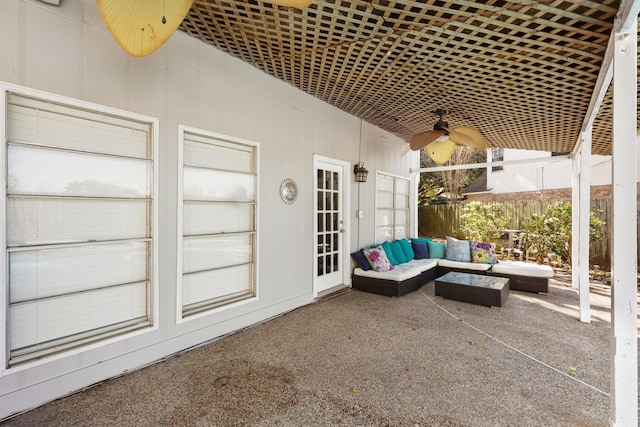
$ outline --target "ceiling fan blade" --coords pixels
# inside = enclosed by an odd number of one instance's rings
[[[175,0],[171,1],[145,0],[96,0],[98,8],[109,31],[118,44],[127,52],[133,56],[139,57],[148,55],[160,47],[175,31],[184,19],[194,0]]]
[[[435,141],[447,133],[443,130],[435,130],[431,131],[427,131],[419,133],[415,135],[411,138],[410,143],[411,150],[417,151],[431,143]]]
[[[435,141],[429,144],[425,148],[426,152],[433,161],[438,164],[444,164],[450,159],[454,152],[457,144],[448,138],[442,141]]]
[[[455,143],[459,145],[470,146],[474,146],[474,140],[469,136],[462,132],[458,132],[454,129],[447,129],[448,135],[451,140]]]
[[[463,126],[454,127],[453,131],[456,133],[460,133],[470,137],[473,142],[472,144],[463,144],[479,149],[484,149],[488,146],[485,139],[477,130],[469,126]]]
[[[314,1],[312,0],[265,0],[267,1],[274,4],[287,7],[293,7],[300,8],[305,7],[309,5]]]
[[[407,145],[407,146],[403,151],[401,155],[401,157],[405,156],[410,150],[411,152],[411,145]]]

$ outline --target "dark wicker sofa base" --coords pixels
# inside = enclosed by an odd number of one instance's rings
[[[418,275],[403,281],[397,281],[352,275],[352,288],[376,294],[393,297],[398,297],[416,290],[425,284],[435,279],[436,275],[436,268],[432,268]]]
[[[538,293],[542,292],[547,294],[548,290],[548,278],[526,276],[520,275],[515,275],[499,272],[493,272],[492,270],[482,271],[460,268],[455,268],[437,265],[437,277],[440,277],[451,271],[474,274],[487,275],[498,277],[509,278],[509,286],[510,290]]]
[[[520,275],[514,275],[502,273],[497,273],[490,270],[486,273],[492,276],[508,278],[510,279],[509,284],[510,290],[524,291],[529,292],[539,293],[541,292],[548,293],[548,278],[524,276]]]

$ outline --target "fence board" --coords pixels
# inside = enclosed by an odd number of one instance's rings
[[[437,237],[453,236],[460,238],[465,237],[460,230],[460,218],[463,212],[465,203],[449,204],[421,206],[418,213],[418,230],[420,236]],[[606,269],[610,268],[611,250],[610,241],[612,216],[611,199],[596,199],[591,201],[591,210],[602,210],[601,216],[606,223],[602,229],[605,237],[602,241],[592,244],[590,248],[590,263]],[[507,228],[514,229],[521,229],[525,221],[534,214],[543,215],[547,205],[557,202],[557,200],[517,200],[517,201],[502,202],[504,214],[507,218]]]

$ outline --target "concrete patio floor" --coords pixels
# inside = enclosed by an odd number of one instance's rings
[[[433,282],[401,298],[389,298],[353,290],[338,294],[243,331],[51,403],[4,422],[8,426],[104,426],[110,425],[175,426],[181,425],[248,426],[600,426],[609,425],[609,287],[593,283],[591,288],[592,324],[580,323],[577,292],[569,287],[570,278],[560,272],[551,284],[549,294],[531,294],[512,291],[504,307],[492,308],[435,298]]]

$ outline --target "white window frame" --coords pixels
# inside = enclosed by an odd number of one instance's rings
[[[177,272],[176,305],[176,323],[181,323],[196,319],[259,300],[259,264],[258,260],[259,232],[260,146],[258,142],[251,141],[181,124],[178,124],[178,156],[177,160],[178,174],[177,238]],[[224,143],[236,144],[251,147],[254,151],[253,158],[255,181],[255,197],[253,213],[254,229],[252,235],[252,249],[251,294],[218,302],[204,303],[202,309],[189,313],[183,313],[183,289],[184,229],[184,156],[185,132],[201,137]]]
[[[159,322],[159,313],[158,256],[158,164],[157,157],[159,145],[159,119],[157,118],[71,98],[7,83],[0,81],[0,135],[3,135],[3,148],[0,152],[0,173],[4,185],[0,185],[0,244],[5,254],[0,259],[0,270],[4,272],[0,277],[0,285],[5,290],[0,295],[0,316],[3,320],[0,338],[0,353],[4,359],[0,366],[0,377],[3,372],[15,372],[104,346],[157,330]],[[73,345],[56,352],[48,352],[41,358],[30,359],[10,365],[9,292],[9,281],[8,266],[9,252],[7,248],[7,166],[7,101],[9,92],[43,101],[56,103],[72,109],[83,110],[118,118],[127,121],[135,121],[149,126],[151,177],[150,185],[151,209],[149,221],[150,228],[148,268],[147,307],[148,326],[101,337]]]
[[[412,231],[412,211],[411,207],[413,202],[412,191],[412,179],[402,176],[377,170],[375,176],[375,212],[374,229],[375,243],[384,243],[379,236],[378,230],[382,227],[391,227],[392,234],[387,240],[392,241],[397,239],[410,238]],[[406,213],[406,223],[402,224],[406,229],[406,236],[397,236],[397,229],[398,224],[396,216],[397,211],[401,209],[397,207],[396,200],[398,194],[396,191],[398,181],[406,182],[408,193],[406,194],[407,200],[407,204],[406,208],[402,208]],[[391,179],[393,182],[393,190],[390,192],[379,188],[379,178]],[[383,224],[379,223],[379,210],[390,210],[392,211],[389,224]],[[381,193],[391,194],[393,203],[392,207],[381,206]]]

